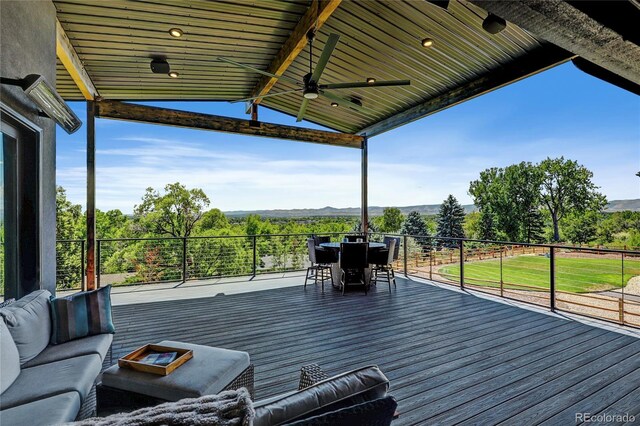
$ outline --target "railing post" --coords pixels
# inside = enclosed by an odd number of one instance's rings
[[[99,240],[96,240],[96,268],[95,272],[96,276],[96,286],[97,288],[101,288],[101,240],[97,239]]]
[[[432,280],[433,259],[433,253],[434,253],[432,244],[430,243],[428,247],[429,251],[429,279]]]
[[[460,260],[460,286],[463,290],[464,286],[464,240],[460,239],[462,240],[459,240]]]
[[[503,274],[503,258],[502,247],[500,250],[500,296],[503,297],[504,297],[503,293],[504,289]]]
[[[81,240],[81,256],[80,265],[81,283],[81,287],[82,291],[86,291],[85,269],[85,239]]]
[[[187,272],[187,237],[183,237],[182,240],[183,240],[182,249],[183,247],[182,264],[182,282],[186,282],[188,277]]]
[[[407,239],[407,235],[403,235],[403,257],[404,275],[408,277],[408,264],[407,260],[408,256]]]
[[[619,300],[619,319],[620,323],[624,325],[625,324],[624,309],[625,305],[624,296],[625,281],[624,276],[624,261],[625,255],[623,252],[621,255],[621,297]]]
[[[252,269],[252,273],[254,277],[256,276],[257,268],[257,239],[256,235],[252,235],[253,262]]]
[[[551,246],[550,249],[550,307],[551,311],[556,311],[556,286],[555,263],[555,247]]]

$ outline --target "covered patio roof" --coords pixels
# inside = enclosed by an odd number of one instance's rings
[[[320,98],[309,103],[305,119],[337,131],[372,136],[569,60],[577,54],[551,44],[509,21],[502,32],[493,35],[481,28],[488,12],[471,2],[454,0],[448,2],[412,1],[258,1],[174,2],[166,0],[89,2],[81,0],[55,1],[61,31],[77,57],[79,70],[70,69],[66,63],[58,65],[57,88],[66,100],[83,100],[89,97],[78,88],[76,74],[85,73],[97,96],[110,100],[191,100],[226,101],[288,90],[296,87],[287,81],[273,79],[219,60],[220,56],[298,81],[308,72],[309,52],[306,35],[309,29],[318,28],[313,57],[315,63],[329,35],[334,33],[342,36],[320,82],[363,81],[370,76],[380,80],[409,79],[411,86],[334,90],[342,97],[359,100],[366,110],[358,111],[344,105],[332,108],[328,99]],[[301,92],[255,101],[269,108],[295,116],[302,100]],[[153,74],[149,68],[151,58],[164,57],[180,75],[176,80],[164,74]],[[181,38],[171,37],[168,30],[176,27],[185,32]],[[433,39],[433,46],[425,49],[420,42],[425,38]]]

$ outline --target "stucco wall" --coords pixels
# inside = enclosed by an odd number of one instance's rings
[[[44,0],[34,1],[24,0],[20,1],[0,0],[0,75],[7,78],[22,78],[29,74],[42,74],[50,84],[55,87],[56,75],[56,50],[55,7],[51,1]],[[55,292],[55,163],[56,143],[55,134],[55,124],[51,119],[39,117],[33,104],[24,94],[21,88],[3,85],[0,89],[0,100],[42,129],[41,152],[40,164],[41,168],[40,186],[41,194],[40,202],[41,216],[39,230],[42,247],[31,247],[26,249],[40,252],[40,265],[42,282],[29,282],[19,283],[24,287],[20,293],[31,291],[35,285]],[[28,271],[24,271],[26,276],[30,276]],[[23,228],[31,224],[22,224]],[[30,225],[36,227],[36,222]]]

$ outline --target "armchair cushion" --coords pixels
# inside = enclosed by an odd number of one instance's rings
[[[27,295],[6,307],[0,308],[0,315],[4,320],[12,336],[18,351],[20,359],[21,365],[34,358],[48,346],[51,333],[51,320],[49,302],[50,292],[46,290],[38,290]]]
[[[253,426],[279,425],[360,403],[384,397],[388,391],[389,382],[385,375],[381,372],[377,366],[369,366],[341,374],[317,383],[312,386],[294,393],[285,394],[279,399],[271,399],[265,402],[257,402],[254,406],[256,413]]]

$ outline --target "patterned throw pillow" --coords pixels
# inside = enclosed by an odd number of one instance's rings
[[[97,290],[77,293],[70,296],[58,298],[51,298],[50,303],[51,307],[52,327],[51,344],[57,344],[92,335],[107,333],[115,333],[115,328],[112,319],[110,293],[111,285]]]

